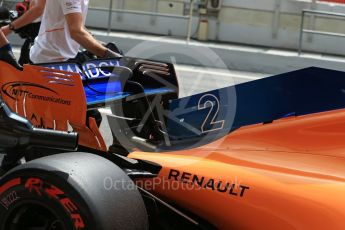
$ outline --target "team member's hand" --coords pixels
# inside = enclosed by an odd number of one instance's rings
[[[1,28],[1,29],[5,36],[7,36],[13,31],[10,30],[8,25],[4,26]]]
[[[122,55],[113,51],[109,49],[106,50],[108,51],[106,51],[104,56],[102,57],[105,58],[117,58],[122,57]]]

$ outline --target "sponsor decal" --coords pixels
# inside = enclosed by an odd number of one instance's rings
[[[85,229],[85,224],[80,214],[80,212],[76,204],[68,197],[66,195],[64,191],[53,185],[46,183],[42,180],[38,178],[28,178],[25,184],[25,188],[31,193],[34,193],[39,196],[45,195],[55,200],[60,203],[70,216],[73,222],[76,229]]]
[[[249,186],[246,186],[238,183],[228,182],[211,178],[206,178],[206,177],[186,172],[182,172],[178,170],[171,169],[169,173],[168,178],[170,180],[178,181],[184,183],[189,183],[198,187],[206,190],[210,190],[221,193],[226,193],[230,195],[235,196],[244,197],[247,192],[250,188]]]
[[[69,0],[71,1],[67,1],[65,4],[67,8],[67,10],[80,9],[81,9],[81,1],[79,0]]]
[[[115,60],[111,60],[113,61],[95,61],[87,63],[84,66],[83,64],[83,69],[88,78],[93,78],[108,77],[112,76],[112,72],[107,71],[104,69],[102,69],[102,67],[115,66],[120,66],[120,65],[119,61]]]
[[[16,191],[14,191],[10,192],[7,196],[3,197],[0,201],[1,204],[7,211],[11,204],[12,204],[16,201],[20,199],[21,198],[17,195]]]
[[[57,92],[47,87],[38,84],[27,82],[10,82],[2,86],[2,92],[9,97],[14,100],[17,100],[19,97],[23,97],[35,100],[38,100],[53,103],[65,105],[71,105],[71,101],[61,98]],[[39,90],[43,93],[37,94],[39,93],[33,93],[38,90]],[[25,90],[21,89],[25,86]]]
[[[73,63],[66,63],[56,64],[44,65],[44,68],[45,67],[58,70],[70,72],[79,73],[81,77],[83,80],[87,78],[99,78],[112,76],[112,73],[103,69],[102,68],[102,67],[115,66],[121,66],[119,61],[117,60],[102,60],[100,61],[95,61],[89,62],[84,64],[82,68],[80,68],[77,64]]]
[[[0,203],[6,210],[16,201],[20,199],[21,198],[17,195],[16,191],[13,191],[8,194],[5,195],[0,198]],[[20,185],[21,181],[21,179],[20,178],[16,178],[7,182],[3,185],[0,188],[0,195],[4,194],[7,191],[13,187]]]

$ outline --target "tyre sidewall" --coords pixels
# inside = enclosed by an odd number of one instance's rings
[[[27,170],[23,169],[10,174],[1,179],[0,186],[0,230],[6,229],[6,221],[19,206],[31,203],[41,205],[51,210],[65,225],[66,229],[71,230],[77,230],[82,229],[86,230],[97,229],[94,225],[94,222],[89,210],[81,197],[67,182],[65,175],[58,176],[50,172],[37,169]]]

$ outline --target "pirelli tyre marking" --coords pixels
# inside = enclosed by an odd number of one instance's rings
[[[25,188],[29,190],[31,193],[35,193],[40,196],[44,195],[48,195],[51,199],[54,199],[59,202],[70,215],[70,217],[73,221],[74,225],[76,229],[83,229],[85,228],[85,224],[80,214],[79,215],[79,210],[75,203],[68,197],[65,196],[65,192],[64,192],[57,187],[53,185],[45,184],[43,180],[38,178],[30,178],[26,181],[25,186]]]
[[[86,227],[85,223],[80,213],[79,207],[77,205],[73,200],[66,195],[64,191],[54,185],[50,184],[39,178],[34,178],[34,177],[26,179],[18,177],[7,182],[0,187],[0,205],[7,210],[13,205],[20,201],[22,197],[19,193],[20,189],[16,188],[19,186],[24,188],[24,190],[30,193],[35,196],[41,197],[44,196],[56,201],[60,204],[69,216],[76,230],[77,229],[85,229]]]

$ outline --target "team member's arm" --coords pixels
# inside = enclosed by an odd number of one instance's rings
[[[35,4],[33,0],[32,3],[31,1],[29,10],[16,20],[11,23],[14,28],[15,29],[19,29],[31,23],[41,16],[43,13],[45,6],[46,0],[38,0]],[[1,28],[5,35],[7,36],[12,32],[9,27],[9,25],[8,25]]]
[[[71,14],[66,14],[65,16],[70,33],[71,36],[73,40],[74,40],[87,50],[92,53],[98,56],[99,57],[120,57],[121,55],[115,53],[109,50],[105,47],[99,42],[88,32],[84,26],[82,14],[80,13],[69,13]]]
[[[0,48],[8,44],[9,43],[4,34],[2,34],[4,33],[0,31]]]

